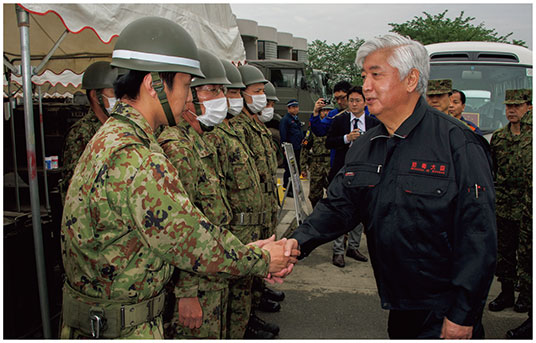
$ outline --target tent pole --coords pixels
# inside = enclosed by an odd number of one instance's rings
[[[16,200],[17,212],[21,212],[19,192],[18,171],[16,151],[15,126],[14,128],[14,107],[15,99],[11,93],[11,73],[9,72],[7,77],[8,81],[7,90],[8,88],[8,109],[10,117],[10,121],[11,135],[13,151],[13,157],[15,180],[15,186],[16,190],[15,194]]]
[[[47,171],[45,157],[46,156],[45,151],[44,125],[43,119],[42,100],[42,92],[40,84],[38,87],[39,108],[40,128],[41,136],[42,156],[44,179],[45,193],[46,209],[50,214],[50,210],[49,195],[48,188]]]
[[[66,29],[48,53],[37,67],[35,67],[35,74],[39,74],[54,53],[58,48],[59,46],[66,37],[69,32],[67,29]]]
[[[22,60],[22,73],[24,101],[25,128],[27,157],[32,218],[36,264],[42,321],[44,338],[47,339],[51,338],[51,334],[49,313],[48,292],[47,288],[45,262],[42,233],[38,183],[37,176],[35,145],[35,139],[31,83],[30,47],[29,36],[29,17],[28,13],[16,4],[17,21],[20,33],[21,52]]]

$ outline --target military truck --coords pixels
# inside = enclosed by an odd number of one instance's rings
[[[298,115],[304,131],[308,129],[309,117],[313,110],[316,100],[320,97],[327,97],[331,92],[327,86],[327,78],[325,74],[318,70],[308,69],[306,63],[292,60],[248,60],[247,63],[260,69],[267,80],[269,80],[275,87],[279,102],[275,104],[275,109],[274,118],[265,125],[271,130],[275,143],[280,149],[280,144],[279,123],[281,119],[287,112],[287,102],[292,99],[298,99],[300,111]],[[279,161],[282,162],[282,150],[278,151]]]

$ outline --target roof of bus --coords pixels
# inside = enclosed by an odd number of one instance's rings
[[[515,54],[518,56],[520,64],[532,65],[532,51],[524,47],[516,45],[503,43],[474,41],[469,41],[465,42],[451,42],[430,44],[425,46],[430,55],[434,53],[443,52],[457,52],[468,51],[491,52],[507,52]]]

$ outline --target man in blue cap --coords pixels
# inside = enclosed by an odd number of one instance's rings
[[[304,137],[302,129],[301,130],[302,125],[298,118],[299,108],[299,104],[296,99],[292,99],[287,102],[287,109],[288,113],[281,119],[279,127],[280,131],[281,143],[287,142],[292,144],[296,161],[299,169],[300,161],[301,143]],[[284,185],[286,188],[290,174],[288,163],[284,163],[285,170],[284,177]],[[293,197],[293,193],[292,186],[290,186],[286,196]]]

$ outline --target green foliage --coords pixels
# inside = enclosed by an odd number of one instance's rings
[[[359,71],[354,63],[357,50],[364,42],[361,38],[351,39],[345,43],[342,42],[329,44],[325,41],[316,40],[308,45],[309,66],[314,69],[318,69],[328,74],[329,79],[328,83],[331,89],[335,83],[342,80],[346,80],[355,85],[362,85],[362,80]]]
[[[394,23],[388,23],[392,28],[390,31],[409,37],[420,42],[425,45],[427,44],[454,41],[485,41],[506,43],[520,45],[526,47],[526,43],[521,40],[513,40],[510,43],[508,40],[513,33],[511,32],[505,35],[500,35],[493,29],[486,28],[483,22],[476,26],[471,23],[476,17],[464,17],[464,11],[462,11],[458,17],[451,19],[446,17],[448,10],[434,15],[424,12],[424,17],[419,17],[415,16],[412,20],[400,24]]]

